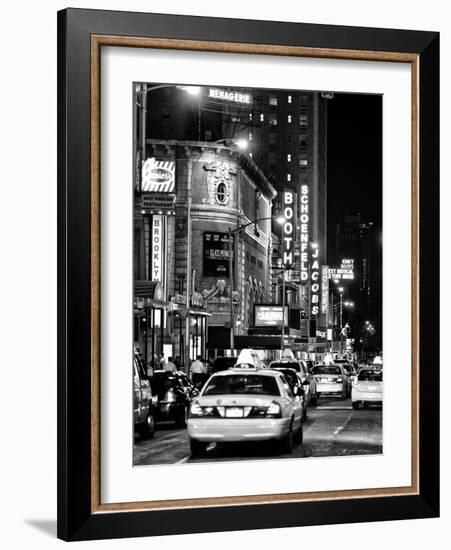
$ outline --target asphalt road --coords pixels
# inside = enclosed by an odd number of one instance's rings
[[[253,460],[273,458],[290,458],[376,454],[382,453],[382,409],[378,407],[353,410],[349,399],[344,401],[322,397],[316,406],[308,409],[308,417],[304,425],[304,442],[295,446],[291,455],[279,454],[272,443],[242,443],[222,445],[211,444],[205,457],[194,459],[190,456],[189,443],[186,429],[177,429],[170,423],[159,423],[153,440],[142,440],[136,435],[134,447],[134,465],[165,464],[239,460]]]

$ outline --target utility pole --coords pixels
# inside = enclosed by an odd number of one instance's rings
[[[229,287],[230,319],[230,348],[233,356],[234,348],[234,323],[233,300],[233,257],[232,234],[232,230],[229,226],[228,232],[228,236],[229,242],[228,241],[229,249]]]
[[[187,228],[186,271],[186,309],[185,332],[185,367],[187,374],[189,371],[190,349],[191,345],[191,337],[190,333],[191,325],[190,311],[192,284],[192,262],[191,260],[192,238],[191,209],[192,199],[192,183],[194,166],[191,165],[191,159],[188,160],[191,167],[191,171],[187,180]]]
[[[286,268],[284,265],[282,273],[282,320],[281,341],[281,348],[282,356],[284,351],[285,335],[285,282]]]

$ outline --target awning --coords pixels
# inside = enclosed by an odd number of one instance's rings
[[[247,348],[258,349],[281,349],[281,335],[234,335],[234,343],[235,349],[239,350]],[[207,349],[230,349],[230,328],[218,326],[208,326],[207,341],[206,345]],[[287,334],[285,336],[285,345],[292,345],[295,339]]]
[[[152,307],[168,307],[168,302],[164,301],[164,290],[162,284],[158,281],[135,280],[134,283],[134,296],[135,302],[141,300],[146,302],[143,306]]]

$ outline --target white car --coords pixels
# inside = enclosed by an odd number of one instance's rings
[[[210,443],[276,440],[282,453],[292,453],[294,441],[301,442],[303,437],[302,404],[302,396],[294,394],[284,376],[279,372],[258,368],[249,363],[241,363],[228,370],[213,374],[207,382],[199,395],[191,404],[188,422],[188,432],[192,456],[204,456]]]
[[[382,404],[383,400],[383,370],[377,366],[375,368],[369,367],[361,369],[355,379],[353,380],[351,397],[353,409],[358,409],[359,405],[367,406],[370,403]]]

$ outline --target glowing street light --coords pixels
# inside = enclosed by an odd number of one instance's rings
[[[176,86],[176,88],[184,91],[190,95],[194,96],[198,96],[199,95],[201,91],[201,87],[199,86]]]

